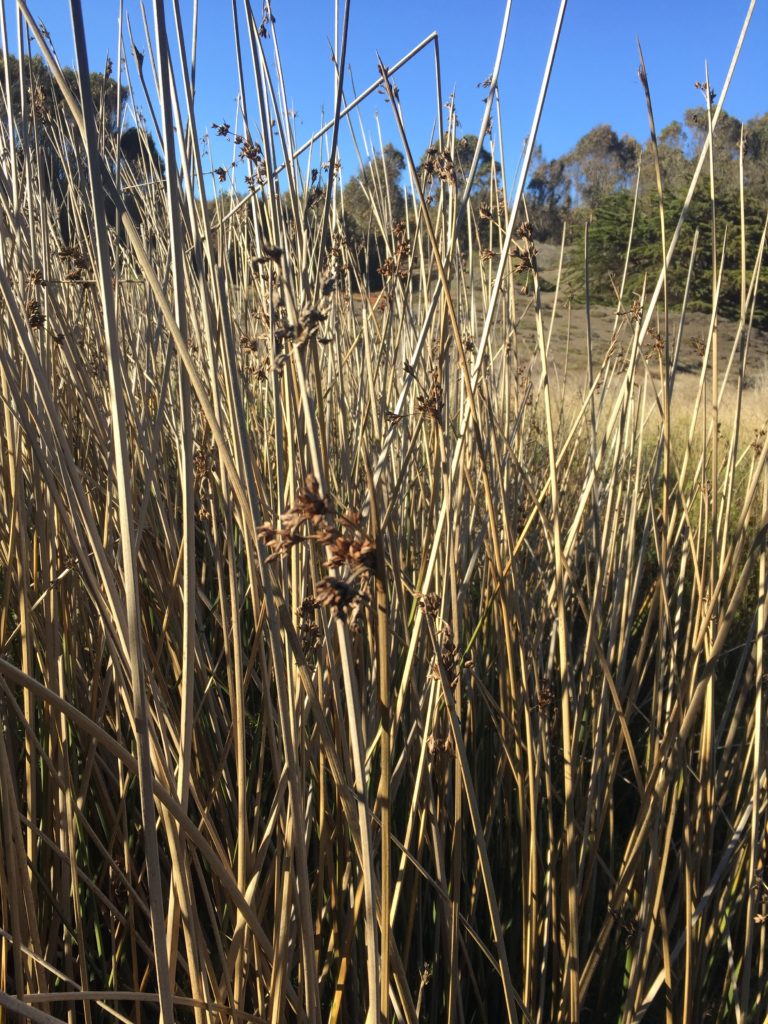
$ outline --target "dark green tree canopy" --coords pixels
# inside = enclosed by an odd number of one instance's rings
[[[390,144],[386,144],[380,154],[368,162],[346,185],[343,192],[344,213],[348,228],[359,238],[365,238],[369,233],[380,234],[387,231],[391,224],[402,220],[405,214],[405,199],[400,180],[405,167],[404,155]]]
[[[5,66],[7,61],[10,84],[10,111],[17,120],[21,117],[23,97],[25,107],[35,119],[39,126],[44,126],[61,117],[69,121],[70,113],[60,89],[47,65],[40,56],[25,56],[20,67],[18,58],[14,54],[0,55],[0,112],[5,119],[8,115],[5,88]],[[90,74],[91,91],[98,119],[112,135],[116,132],[119,120],[119,111],[117,105],[117,83],[111,76],[111,67],[108,63],[105,73],[94,72]],[[64,67],[62,71],[66,83],[77,98],[80,94],[77,72],[69,67]],[[120,107],[124,105],[128,94],[122,90],[120,97]]]
[[[539,238],[548,239],[559,235],[563,224],[571,208],[572,198],[572,183],[563,158],[546,161],[542,158],[540,146],[537,152],[537,161],[528,181],[526,199],[529,217]]]
[[[33,129],[46,157],[50,159],[56,147],[52,140],[54,136],[60,147],[61,133],[49,133],[48,128],[60,121],[71,122],[71,115],[60,88],[41,56],[25,57],[20,65],[17,57],[9,53],[7,57],[0,55],[0,116],[7,120],[9,108],[16,125],[17,144],[21,143],[21,117],[26,114],[25,129],[27,139]],[[97,121],[107,136],[116,136],[128,95],[127,90],[120,90],[118,107],[118,88],[116,80],[111,77],[111,64],[108,60],[104,73],[92,72],[89,77],[92,99],[96,109]],[[118,142],[119,156],[135,168],[146,158],[150,167],[162,174],[163,162],[154,140],[144,128],[132,126],[122,130]],[[79,82],[76,70],[65,66],[61,71],[67,84],[76,97],[80,98]],[[10,87],[10,105],[7,99],[5,85],[6,60]],[[63,154],[59,152],[56,156],[60,160]]]
[[[164,167],[164,162],[157,148],[154,138],[146,132],[143,128],[129,127],[121,133],[119,141],[119,149],[121,157],[130,164],[135,167],[140,165],[142,161],[146,160],[150,169],[162,175]]]
[[[641,290],[644,275],[657,269],[662,246],[655,165],[656,153],[650,139],[642,146],[629,136],[620,137],[609,125],[599,125],[580,139],[570,152],[559,158],[545,161],[539,149],[527,184],[526,203],[538,239],[557,239],[564,223],[571,222],[573,242],[567,258],[577,293],[583,286],[583,229],[589,221],[590,288],[593,301],[613,305],[616,297],[614,285],[621,276],[632,223],[632,247],[627,284],[628,291]],[[719,308],[730,317],[740,315],[740,250],[742,231],[748,261],[757,255],[768,202],[768,114],[760,115],[743,124],[722,110],[712,138],[716,201],[715,210],[718,246],[726,245]],[[678,221],[697,160],[710,132],[710,118],[704,105],[686,111],[681,120],[674,120],[656,133],[667,231]],[[681,300],[695,230],[700,229],[697,265],[689,297],[690,308],[706,309],[711,302],[711,247],[701,241],[711,237],[711,209],[708,161],[690,205],[667,281],[672,304]],[[759,298],[754,317],[759,325],[768,323],[765,301]],[[741,170],[743,174],[744,222],[741,215]],[[636,209],[634,192],[640,170],[638,203]]]
[[[622,247],[626,245],[633,213],[634,197],[629,189],[609,195],[591,215],[589,238],[590,284],[594,301],[613,305],[615,301],[614,283],[619,280],[623,263]],[[707,189],[700,189],[694,194],[668,274],[669,299],[673,306],[682,301],[696,228],[700,233],[694,273],[690,281],[688,308],[707,312],[711,306],[712,284],[712,248],[705,238],[711,227],[711,206]],[[716,205],[716,220],[719,260],[725,240],[724,262],[721,279],[719,309],[727,317],[737,319],[740,312],[740,213],[737,193],[723,192]],[[642,291],[644,277],[658,273],[661,248],[657,198],[647,191],[640,199],[634,218],[633,242],[627,284],[627,294]],[[748,260],[757,253],[766,211],[750,205],[745,216],[745,242]],[[666,224],[676,224],[683,205],[684,194],[669,192],[664,202]],[[768,322],[768,310],[764,301],[758,301],[755,313],[755,324],[765,326]],[[583,274],[581,246],[575,246],[575,268],[574,279]]]
[[[455,139],[454,143],[446,136],[443,147],[434,145],[427,148],[420,159],[417,169],[429,186],[432,178],[441,176],[437,171],[444,169],[441,158],[444,153],[447,158],[446,167],[450,169],[450,175],[455,177],[457,185],[462,189],[469,175],[478,139],[476,134],[466,134]],[[473,181],[473,194],[477,195],[489,191],[493,174],[495,169],[492,157],[484,145],[481,149],[477,168]]]
[[[601,124],[589,131],[563,159],[577,197],[581,204],[594,208],[606,195],[629,186],[636,172],[641,147],[637,141],[628,135],[619,137],[610,125]]]
[[[40,172],[39,186],[48,197],[58,217],[63,240],[69,239],[71,224],[71,199],[79,194],[85,180],[83,149],[79,144],[70,109],[56,80],[40,56],[25,56],[22,61],[10,54],[0,58],[0,116],[6,126],[10,118],[10,133],[17,153],[22,160],[32,145],[37,153]],[[152,137],[141,127],[129,127],[118,134],[128,90],[118,90],[118,85],[111,75],[111,62],[107,61],[104,73],[90,73],[90,90],[103,145],[102,151],[105,161],[114,169],[118,160],[131,172],[132,184],[142,185],[163,175],[163,162]],[[80,99],[79,79],[75,70],[64,66],[62,73],[67,85],[76,98]],[[136,219],[140,219],[139,208],[134,195],[127,191],[124,196],[129,210]]]

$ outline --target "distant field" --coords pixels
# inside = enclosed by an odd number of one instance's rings
[[[551,337],[550,354],[558,369],[568,368],[577,375],[587,369],[587,320],[582,285],[574,296],[575,289],[566,283],[557,298],[557,305]],[[617,316],[617,308],[591,304],[589,308],[589,324],[595,362],[599,365],[613,340],[626,347],[633,328],[628,316]],[[711,323],[711,314],[686,310],[679,352],[678,372],[685,376],[699,374],[703,362],[703,353]],[[768,332],[750,327],[744,379],[748,389],[768,385]],[[559,247],[546,243],[537,244],[542,286],[541,298],[547,330],[550,326],[560,252]],[[719,369],[724,372],[730,358],[738,324],[718,317]],[[529,287],[529,295],[520,294],[516,302],[524,320],[518,335],[533,359],[536,353],[535,328],[524,310],[531,297]],[[680,311],[672,308],[669,315],[670,344],[673,348],[680,325]],[[658,312],[653,321],[659,332],[663,329],[662,315]],[[625,311],[629,309],[633,296],[629,296],[624,305]],[[656,284],[655,280],[649,282],[649,291]]]

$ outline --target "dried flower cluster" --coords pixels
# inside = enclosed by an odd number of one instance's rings
[[[376,545],[349,517],[341,517],[339,521],[347,529],[343,532],[334,526],[318,538],[328,545],[329,557],[323,564],[328,568],[340,568],[347,567],[349,570],[347,578],[351,580],[362,576],[366,578],[375,572],[376,562]]]
[[[312,597],[306,597],[297,610],[299,622],[298,632],[303,652],[310,665],[314,665],[316,658],[316,653],[320,645],[322,637],[322,631],[316,620],[316,604]]]
[[[264,311],[257,316],[262,325],[262,332],[255,336],[247,335],[241,338],[241,344],[249,351],[256,352],[261,340],[268,341],[272,337],[277,348],[282,348],[287,341],[297,348],[312,342],[327,344],[332,340],[330,336],[320,333],[320,327],[328,320],[328,313],[308,304],[299,312],[298,323],[294,324],[289,320],[286,308],[275,293],[276,302],[273,311],[272,328],[270,336],[270,318]],[[328,279],[321,290],[325,300],[335,286],[333,280]],[[264,256],[255,261],[262,265],[268,257]],[[272,256],[282,250],[268,250]]]
[[[265,184],[268,179],[267,167],[264,159],[261,144],[239,133],[232,132],[230,124],[225,121],[220,124],[213,122],[213,127],[216,131],[216,135],[222,137],[231,137],[234,144],[240,147],[239,159],[249,161],[256,166],[254,173],[245,177],[245,181],[249,188],[254,189]],[[228,173],[227,169],[219,167],[214,170],[220,181],[225,181]]]
[[[433,733],[428,737],[427,744],[427,748],[431,757],[438,757],[443,754],[450,755],[453,751],[453,742],[451,737],[447,736],[443,738],[439,737]]]
[[[530,222],[525,221],[517,229],[518,236],[522,239],[522,244],[513,239],[516,252],[512,255],[517,262],[514,268],[515,273],[532,271],[536,273],[536,257],[538,251],[533,243],[533,228]]]
[[[207,424],[200,442],[196,444],[193,456],[193,484],[195,496],[196,516],[201,522],[210,518],[209,501],[212,487],[211,482],[211,475],[213,467],[214,451],[211,436],[210,429]]]
[[[663,336],[653,325],[649,325],[647,332],[648,336],[652,343],[650,346],[651,350],[659,356],[663,355],[665,347],[665,340]]]
[[[314,542],[326,548],[327,557],[323,564],[325,568],[344,572],[344,576],[328,576],[318,583],[312,600],[312,607],[329,607],[341,619],[355,621],[365,602],[364,590],[376,569],[376,544],[364,530],[359,513],[353,510],[335,516],[331,502],[321,495],[318,480],[309,473],[305,486],[290,509],[284,514],[279,528],[268,522],[261,525],[257,532],[271,552],[266,561],[272,561],[287,554],[297,543]],[[302,527],[309,525],[309,532],[303,532]],[[302,604],[302,615],[306,615],[306,607]]]
[[[717,94],[714,89],[710,88],[705,82],[697,81],[694,84],[694,88],[700,90],[710,105],[715,99]]]
[[[331,241],[327,256],[328,273],[335,279],[340,278],[347,272],[350,266],[350,253],[349,240],[345,232],[338,227],[332,234]]]
[[[314,592],[314,602],[317,607],[326,607],[333,611],[340,620],[354,624],[363,606],[363,596],[359,588],[340,578],[328,576],[319,582]]]
[[[70,281],[78,281],[82,280],[84,272],[88,270],[90,266],[88,261],[79,248],[75,246],[67,246],[57,252],[57,256],[66,265],[65,280]]]
[[[44,124],[52,124],[52,109],[51,104],[47,98],[44,91],[40,85],[36,85],[28,90],[28,94],[31,101],[31,104],[37,119]]]
[[[539,698],[532,704],[532,709],[539,711],[543,718],[553,725],[555,720],[557,708],[557,692],[550,682],[543,682],[539,688]]]
[[[439,423],[444,405],[444,394],[440,379],[439,372],[436,368],[432,375],[432,383],[428,392],[420,394],[417,399],[417,407],[422,413],[431,417]]]
[[[406,235],[405,225],[401,222],[397,222],[393,227],[393,231],[396,245],[393,254],[385,259],[379,268],[379,272],[383,279],[391,278],[408,279],[411,253],[411,244]]]
[[[327,314],[319,309],[308,306],[301,311],[299,318],[299,323],[292,333],[292,340],[295,345],[302,346],[312,341],[327,345],[332,339],[319,333],[319,328],[327,319]]]
[[[429,147],[426,152],[421,168],[425,174],[426,188],[430,188],[435,179],[455,187],[457,182],[455,167],[452,158],[447,151],[433,147]]]
[[[31,328],[40,330],[45,327],[46,321],[46,317],[41,308],[40,304],[37,300],[29,299],[25,306],[25,314],[28,324]]]
[[[301,489],[293,505],[282,517],[282,528],[277,528],[270,522],[266,522],[259,526],[257,532],[271,552],[267,560],[272,561],[288,553],[294,545],[307,538],[297,531],[306,523],[319,526],[325,516],[329,515],[331,511],[329,504],[320,494],[319,483],[313,474],[306,476],[305,487]]]
[[[630,307],[625,313],[630,322],[634,324],[639,323],[642,317],[643,311],[643,307],[638,297],[634,297]]]
[[[458,681],[462,660],[462,656],[455,642],[450,624],[443,622],[440,632],[439,662],[433,657],[430,673],[433,679],[440,679],[440,666],[444,671],[450,684],[454,684]]]

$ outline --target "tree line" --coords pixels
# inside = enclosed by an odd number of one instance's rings
[[[654,153],[650,140],[643,143],[599,123],[561,157],[546,160],[539,148],[526,184],[524,208],[519,217],[531,223],[537,241],[559,243],[565,230],[574,296],[578,298],[583,271],[585,231],[588,241],[590,295],[595,302],[613,304],[631,230],[632,242],[627,285],[629,292],[641,290],[644,275],[658,271],[662,249]],[[720,305],[727,315],[738,315],[741,299],[741,245],[754,260],[762,232],[768,193],[768,112],[743,124],[723,110],[713,137],[714,206],[707,172],[701,176],[668,278],[669,299],[675,304],[682,296],[697,227],[711,238],[714,208],[714,244],[724,252]],[[410,218],[435,215],[434,209],[420,210],[402,152],[388,143],[341,188],[337,214],[349,252],[354,254],[355,286],[378,290],[399,266]],[[40,57],[0,57],[0,83],[11,83],[0,91],[0,116],[11,133],[19,162],[35,148],[41,185],[56,209],[65,243],[69,232],[68,192],[85,176],[71,130],[67,132],[68,112],[58,86]],[[123,115],[128,93],[117,86],[109,61],[103,73],[91,73],[91,88],[106,146],[134,186],[162,177],[164,167],[153,137],[143,126],[125,127]],[[699,105],[659,131],[657,143],[666,223],[676,224],[700,152],[709,132],[707,108]],[[457,229],[457,249],[460,257],[471,249],[483,258],[492,255],[508,213],[501,169],[489,145],[482,146],[467,210]],[[416,169],[428,208],[437,198],[441,181],[462,192],[478,142],[477,136],[451,134],[426,148]],[[712,244],[699,245],[689,299],[692,307],[705,308],[711,296]],[[303,216],[312,217],[324,195],[321,172],[314,172],[305,189]],[[68,85],[78,95],[77,75],[70,67],[62,70]],[[768,326],[768,313],[764,303],[755,310],[759,324]],[[133,214],[140,220],[140,203],[128,195]],[[215,169],[222,183],[229,177],[229,169]],[[244,161],[255,145],[244,139]],[[262,181],[245,180],[258,193]]]
[[[590,297],[597,302],[614,304],[631,233],[632,243],[626,288],[629,293],[641,291],[645,276],[659,274],[662,240],[654,152],[650,139],[643,144],[627,135],[620,137],[605,123],[589,131],[565,156],[552,160],[539,159],[527,183],[528,210],[541,239],[559,242],[564,226],[573,244],[568,251],[573,283],[577,294],[583,280],[585,231],[588,239]],[[689,308],[707,310],[711,304],[713,251],[717,253],[717,266],[720,277],[720,310],[730,317],[738,317],[741,306],[741,248],[743,239],[748,269],[755,260],[765,222],[768,202],[768,113],[743,123],[722,110],[712,141],[713,183],[707,161],[687,213],[668,278],[668,295],[673,306],[682,299],[697,230],[699,234],[689,292]],[[707,109],[702,107],[687,110],[681,122],[674,120],[659,132],[657,142],[667,239],[677,224],[698,158],[709,132]],[[759,326],[768,326],[768,308],[759,300],[754,313]]]
[[[576,299],[583,294],[584,236],[587,232],[590,294],[597,303],[614,304],[630,235],[632,239],[626,292],[640,291],[645,276],[659,273],[662,239],[654,152],[650,139],[642,143],[628,135],[619,136],[609,124],[600,124],[585,134],[565,155],[547,161],[539,148],[526,184],[524,209],[519,218],[530,221],[537,241],[559,243],[565,230],[569,276]],[[671,304],[681,301],[697,230],[700,238],[689,290],[689,308],[707,309],[711,301],[713,244],[720,276],[720,309],[727,315],[738,317],[741,303],[741,250],[743,233],[747,264],[757,255],[768,203],[768,112],[743,123],[722,110],[713,138],[714,188],[710,183],[708,162],[693,197],[668,277],[668,293]],[[346,184],[343,192],[345,227],[358,247],[365,246],[364,266],[369,283],[375,278],[376,258],[371,255],[386,250],[387,226],[381,211],[394,222],[403,219],[409,206],[403,182],[406,161],[396,148],[389,145]],[[668,237],[676,224],[700,153],[708,134],[708,112],[704,106],[687,110],[681,121],[674,120],[659,131],[656,143]],[[459,226],[459,252],[473,242],[480,253],[488,250],[490,224],[500,216],[505,194],[499,166],[484,147],[464,223]],[[478,138],[468,134],[447,145],[456,185],[462,187]],[[421,158],[418,171],[427,184],[440,147],[430,147]],[[756,306],[755,317],[759,325],[768,327],[768,311],[763,301]]]
[[[20,63],[14,54],[0,55],[0,129],[10,142],[10,152],[14,153],[19,173],[32,160],[32,173],[52,209],[65,245],[69,242],[75,208],[72,203],[73,193],[85,193],[87,177],[82,148],[78,143],[70,111],[59,86],[42,57],[25,55]],[[125,125],[124,114],[129,95],[112,76],[112,64],[108,59],[104,71],[90,73],[90,88],[105,154],[109,155],[113,167],[120,163],[123,182],[126,187],[124,202],[138,224],[141,220],[141,204],[135,191],[162,180],[164,165],[153,136],[143,125]],[[62,75],[69,90],[79,99],[80,93],[77,73],[71,67],[62,67]]]

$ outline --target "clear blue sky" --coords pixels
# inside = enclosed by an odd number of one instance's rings
[[[538,141],[549,158],[565,152],[592,126],[604,122],[643,141],[648,133],[645,103],[637,76],[636,36],[643,45],[658,129],[703,100],[692,84],[703,79],[708,60],[712,87],[719,93],[749,2],[743,0],[570,0]],[[445,99],[454,90],[462,132],[477,131],[486,93],[477,86],[492,70],[505,3],[408,0],[352,0],[347,60],[358,93],[376,78],[376,50],[390,66],[433,30],[439,33]],[[329,58],[334,29],[334,0],[274,0],[273,9],[284,64],[289,104],[297,111],[296,136],[303,141],[333,108],[333,67]],[[557,0],[514,0],[500,83],[506,155],[516,160],[529,127],[558,7]],[[234,122],[238,89],[234,59],[231,0],[200,0],[196,112],[199,135],[217,121]],[[743,121],[768,110],[768,0],[759,0],[725,108]],[[428,143],[435,116],[434,64],[431,51],[424,51],[396,77],[413,151],[418,157]],[[102,70],[107,53],[115,58],[119,0],[83,0],[91,67]],[[27,0],[34,15],[48,27],[62,63],[74,63],[68,0]],[[375,94],[360,107],[364,131],[375,138],[378,118],[384,140],[398,141],[393,117],[383,97]],[[123,0],[140,50],[147,50],[138,0]],[[341,143],[345,178],[357,170],[347,134]],[[227,162],[232,153],[215,142],[215,162]],[[179,0],[189,33],[192,0]],[[152,0],[146,0],[152,33]],[[166,0],[167,18],[172,26],[171,3]],[[257,16],[261,10],[260,0],[251,0]]]

